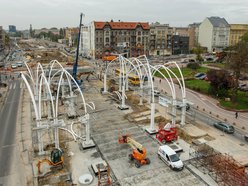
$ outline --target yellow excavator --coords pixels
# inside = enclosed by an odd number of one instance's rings
[[[37,164],[38,172],[41,176],[42,173],[40,169],[41,168],[41,164],[46,163],[49,165],[51,170],[59,168],[63,168],[64,161],[64,157],[61,155],[63,154],[61,150],[59,149],[53,149],[51,153],[51,160],[44,158],[46,159],[39,160]]]
[[[123,136],[119,137],[119,143],[122,144],[126,143],[130,145],[131,146],[133,150],[131,154],[129,154],[129,159],[130,161],[134,161],[136,167],[139,168],[141,165],[150,164],[150,159],[146,157],[147,153],[146,152],[146,148],[143,147],[143,146],[128,135],[121,135]]]

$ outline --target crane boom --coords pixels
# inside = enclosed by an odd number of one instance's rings
[[[127,143],[134,149],[143,149],[143,146],[139,143],[130,137],[127,137]]]
[[[78,41],[77,46],[76,57],[75,61],[73,65],[73,74],[72,74],[74,79],[76,80],[79,85],[79,83],[77,77],[77,71],[78,63],[79,49],[80,43],[81,29],[82,19],[83,13],[81,13],[80,16],[80,22],[79,26]]]

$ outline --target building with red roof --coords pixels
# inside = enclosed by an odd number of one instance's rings
[[[115,53],[117,54],[122,53],[126,53],[126,57],[136,57],[144,54],[149,55],[149,38],[150,28],[149,23],[143,22],[124,22],[120,21],[115,23],[112,19],[110,22],[93,21],[90,26],[83,27],[82,32],[82,55],[90,56],[94,59],[99,59],[104,56],[109,55]]]

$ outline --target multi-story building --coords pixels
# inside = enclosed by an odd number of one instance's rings
[[[1,25],[0,28],[0,51],[4,48],[5,44],[5,33]]]
[[[242,36],[246,33],[248,33],[248,24],[230,24],[230,34],[229,45],[232,45],[230,46],[237,44],[240,40]]]
[[[189,54],[190,50],[189,52],[189,36],[186,36],[175,34],[171,35],[168,35],[167,38],[167,44],[168,42],[167,46],[170,50],[171,48],[171,53],[172,55],[185,54]]]
[[[198,43],[199,31],[199,27],[200,23],[192,23],[194,24],[189,24],[188,28],[189,40],[189,49],[192,50]]]
[[[217,52],[221,51],[229,45],[230,26],[227,21],[223,18],[217,17],[208,17],[200,24],[199,29],[199,44],[204,47],[207,47],[208,52]]]
[[[93,21],[87,30],[84,26],[82,30],[82,35],[89,38],[87,39],[83,38],[82,46],[82,50],[85,51],[87,50],[88,52],[87,56],[91,56],[94,60],[96,58],[98,59],[105,55],[109,55],[111,53],[125,53],[129,57],[134,57],[145,54],[148,55],[149,53],[149,34],[150,28],[148,23],[142,22],[115,22],[111,20],[110,22],[97,22]],[[86,43],[83,42],[86,41]]]
[[[170,25],[168,24],[153,23],[151,24],[150,25],[150,45],[149,47],[151,56],[152,55],[170,55],[171,53],[171,49],[166,46],[168,46],[167,41],[167,36],[171,36],[173,33],[173,28],[168,26]]]
[[[15,33],[16,31],[16,26],[14,25],[9,25],[9,32],[11,33]]]
[[[65,31],[65,40],[66,38],[69,42],[68,41],[69,45],[69,46],[73,46],[78,37],[79,29],[78,27],[74,27],[72,28],[66,28]]]

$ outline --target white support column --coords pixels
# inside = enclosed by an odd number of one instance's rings
[[[126,84],[126,91],[130,90],[129,89],[129,85],[128,78],[126,80],[125,86]]]
[[[140,92],[139,90],[140,96],[140,100],[139,105],[143,105],[143,82],[140,87]]]
[[[103,94],[107,93],[107,76],[105,72],[104,77],[104,91],[101,93],[105,93]]]
[[[85,123],[86,133],[86,138],[84,142],[82,144],[83,149],[87,149],[90,148],[95,147],[95,142],[94,144],[93,140],[90,139],[90,125],[89,114],[86,114],[83,119],[82,117],[81,120],[82,124]]]
[[[154,125],[155,109],[155,103],[151,103],[151,115],[150,128],[151,131],[155,130]]]
[[[176,108],[177,100],[175,99],[173,99],[172,104],[172,127],[175,127],[176,123]]]
[[[121,106],[122,108],[126,107],[125,102],[125,87],[126,86],[122,85],[122,102]]]
[[[151,116],[150,121],[150,126],[149,127],[145,129],[149,134],[153,134],[157,133],[157,128],[156,130],[154,125],[155,115],[155,103],[151,103],[151,114],[150,118]]]
[[[181,118],[181,124],[180,122],[182,128],[185,124],[186,110],[186,100],[184,97],[182,101],[183,103],[181,104],[183,104]]]
[[[45,153],[43,146],[44,146],[42,138],[42,131],[38,130],[37,132],[38,144],[38,148],[39,150],[38,155],[44,155]],[[36,123],[37,123],[37,127],[40,127],[40,120],[37,120]]]
[[[55,145],[55,148],[59,149],[59,140],[58,127],[55,127],[54,130],[55,135],[54,133],[55,137],[55,143],[54,141]]]
[[[120,75],[119,78],[119,91],[121,91],[122,83],[122,75]],[[120,74],[121,74],[121,73],[120,72]]]

